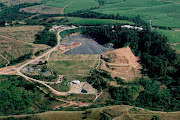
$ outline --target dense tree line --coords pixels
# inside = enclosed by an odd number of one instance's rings
[[[48,29],[47,29],[43,30],[43,31],[38,33],[38,34],[35,35],[35,39],[34,43],[37,44],[44,44],[48,45],[52,47],[56,46],[57,42],[57,39],[56,34],[53,33],[48,31]]]
[[[24,61],[31,58],[33,54],[32,52],[29,53],[19,57],[16,59],[11,60],[9,65],[12,65],[23,62]]]
[[[6,6],[2,3],[0,3],[0,7],[3,7]]]
[[[47,110],[51,110],[50,106],[54,100],[54,99],[49,96],[45,96],[36,86],[38,86],[29,82],[23,78],[18,76],[4,76],[4,79],[1,75],[1,78],[3,78],[3,80],[0,81],[0,114],[1,116],[8,115],[12,115],[27,114],[34,113],[43,112]]]
[[[109,87],[110,86],[107,80],[108,78],[108,80],[112,80],[112,78],[108,72],[104,71],[101,71],[95,70],[91,73],[91,76],[87,78],[88,83],[92,84],[94,88],[95,88],[99,91],[100,91]]]
[[[22,4],[17,5],[10,7],[4,7],[0,13],[0,18],[1,20],[10,21],[19,20],[23,20],[23,19],[28,17],[34,14],[30,13],[29,13],[22,11],[21,13],[20,10],[22,8],[28,7],[32,6],[41,4],[39,3],[24,3]]]
[[[128,45],[131,47],[133,53],[141,58],[139,62],[143,65],[142,72],[143,75],[147,75],[152,79],[146,80],[142,75],[142,79],[140,83],[136,82],[135,85],[141,85],[146,89],[141,92],[138,98],[134,102],[132,99],[132,91],[137,91],[133,87],[123,88],[124,87],[117,88],[111,87],[110,92],[113,99],[121,101],[126,101],[131,102],[127,104],[134,104],[138,106],[151,108],[156,108],[164,110],[179,110],[179,104],[180,97],[179,93],[180,67],[179,55],[171,49],[169,44],[167,44],[167,38],[155,32],[149,31],[151,30],[147,28],[143,30],[126,29],[121,27],[117,25],[112,26],[90,27],[85,27],[82,32],[83,34],[91,36],[97,38],[97,42],[101,44],[109,43],[113,43],[116,49]],[[122,85],[132,86],[132,84],[127,84],[121,79],[116,78],[117,82]],[[166,85],[167,89],[160,90],[159,86],[161,85],[157,83],[159,82],[162,84]],[[97,79],[104,80],[101,77]],[[102,83],[105,81],[99,81]],[[146,81],[144,84],[143,80]]]

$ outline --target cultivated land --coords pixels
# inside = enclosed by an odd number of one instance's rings
[[[140,15],[143,19],[149,23],[150,20],[152,20],[153,25],[156,26],[175,27],[180,27],[180,16],[180,3],[168,2],[161,1],[155,0],[135,0],[137,1],[131,0],[109,0],[111,1],[107,1],[105,5],[101,6],[100,9],[98,9],[94,10],[94,11],[107,14],[115,14],[115,16],[118,12],[121,15],[132,17],[134,17]]]
[[[1,2],[8,6],[12,6],[24,3],[30,3],[41,2],[43,0],[1,0]]]
[[[34,53],[40,50],[49,48],[49,47],[45,45],[41,45],[33,44],[34,40],[34,35],[38,33],[37,32],[42,30],[45,28],[42,26],[22,26],[18,27],[1,27],[0,30],[0,54],[3,56],[0,56],[0,57],[5,56],[3,57],[10,61],[19,58],[21,56],[26,55],[24,54],[29,54],[30,52]]]
[[[160,119],[161,120],[179,120],[180,114],[180,112],[167,112],[151,111],[136,107],[129,106],[125,105],[117,105],[115,106],[111,106],[98,108],[94,108],[84,111],[51,111],[37,114],[33,115],[22,115],[12,116],[10,117],[20,118],[24,118],[27,116],[31,117],[31,119],[37,119],[37,118],[41,120],[62,120],[60,119],[67,120],[80,120],[83,118],[87,120],[99,120],[101,117],[102,113],[105,114],[109,115],[114,120],[137,120],[135,119],[142,120],[150,120],[155,116],[159,117]],[[6,117],[0,117],[1,118],[8,118]]]
[[[93,7],[97,7],[99,5],[97,1],[93,0],[72,0],[74,1],[70,0],[42,0],[47,3],[44,4],[46,5],[56,7],[64,8],[64,13],[67,13],[74,12],[78,10],[87,9],[89,9]]]
[[[156,31],[163,35],[167,37],[168,41],[172,47],[173,47],[177,50],[180,51],[180,31],[170,30],[165,30],[157,29]]]
[[[85,18],[71,17],[67,18],[67,20],[70,21],[65,24],[82,24],[86,25],[86,24],[90,25],[99,24],[108,24],[117,23],[128,24],[133,25],[134,23],[129,21],[123,20],[119,20],[105,19],[99,19]]]
[[[30,13],[35,13],[50,14],[63,14],[63,10],[65,10],[63,8],[55,7],[44,5],[37,5],[35,6],[27,7],[20,10],[20,11],[24,11]]]
[[[75,55],[67,54],[63,54],[57,51],[55,52],[53,52],[48,63],[48,67],[51,69],[52,69],[59,73],[57,74],[62,74],[66,76],[71,75],[88,75],[91,70],[96,66],[99,60],[99,55]]]

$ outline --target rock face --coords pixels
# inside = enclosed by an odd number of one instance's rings
[[[81,46],[77,47],[66,52],[64,53],[67,54],[102,54],[109,51],[109,48],[99,44],[92,38],[81,35],[77,35],[73,36],[70,36],[66,37],[66,41],[63,43],[61,44],[64,45],[69,46],[73,44],[71,43],[82,43]]]

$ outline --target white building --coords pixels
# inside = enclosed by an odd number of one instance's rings
[[[72,81],[72,84],[80,84],[80,81],[79,80],[76,80]]]
[[[143,28],[141,27],[134,26],[128,25],[124,25],[120,27],[124,28],[133,29],[143,30]]]

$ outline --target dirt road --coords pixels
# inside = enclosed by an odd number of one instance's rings
[[[63,96],[68,95],[68,92],[61,92],[57,91],[48,85],[43,81],[38,80],[31,78],[27,76],[22,73],[21,72],[20,70],[24,67],[31,63],[32,63],[39,60],[44,57],[48,55],[48,59],[50,55],[50,54],[57,49],[60,44],[61,36],[58,34],[61,32],[68,29],[73,29],[75,28],[67,28],[67,29],[59,30],[57,33],[57,41],[58,41],[57,45],[42,55],[35,58],[27,62],[16,69],[17,75],[19,75],[23,77],[28,80],[34,81],[40,83],[48,88],[49,88],[50,91],[54,94],[58,96]]]

